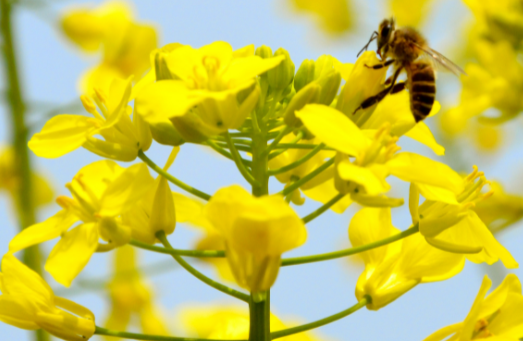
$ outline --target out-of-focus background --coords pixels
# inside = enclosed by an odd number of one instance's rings
[[[382,19],[394,15],[401,22],[415,24],[427,38],[432,47],[463,66],[474,59],[469,48],[475,17],[461,0],[408,1],[384,0],[351,0],[349,10],[350,29],[337,34],[326,31],[320,17],[302,8],[319,1],[272,0],[235,1],[231,0],[152,1],[136,0],[127,2],[133,8],[136,21],[154,25],[158,30],[160,46],[175,41],[197,47],[219,40],[227,41],[236,49],[250,44],[270,46],[273,50],[284,46],[298,68],[304,59],[315,59],[324,54],[332,55],[344,63],[356,61],[356,54],[365,44]],[[28,120],[32,133],[39,131],[47,118],[56,113],[66,113],[64,106],[73,112],[79,112],[79,78],[86,70],[99,62],[101,56],[84,54],[66,38],[60,27],[61,16],[69,9],[81,6],[98,6],[102,1],[20,0],[14,15],[15,35],[22,84],[28,106]],[[498,284],[508,272],[500,263],[489,267],[468,262],[463,272],[447,281],[420,285],[395,302],[376,312],[364,309],[346,318],[314,331],[322,340],[420,340],[441,327],[464,320],[485,273]],[[403,149],[418,152],[451,165],[456,170],[470,172],[475,163],[488,179],[498,181],[510,193],[523,196],[523,148],[522,119],[515,116],[500,126],[479,126],[476,116],[468,120],[438,118],[459,104],[462,86],[459,79],[450,74],[439,73],[437,99],[443,104],[440,114],[426,121],[446,150],[446,156],[436,156],[431,150],[415,142],[402,144]],[[354,291],[356,281],[362,269],[356,258],[337,260],[282,268],[271,294],[272,311],[284,320],[312,321],[345,309],[356,302]],[[213,303],[234,303],[232,299],[208,287],[175,265],[169,256],[139,252],[138,261],[154,293],[154,300],[173,335],[183,336],[180,313],[183,307]],[[171,170],[180,179],[212,194],[220,187],[234,183],[245,184],[232,163],[201,147],[185,144]],[[86,268],[67,290],[46,276],[57,294],[72,299],[94,311],[98,325],[103,325],[109,310],[108,292],[103,288],[113,269],[113,254],[95,254]],[[347,229],[350,218],[360,208],[355,205],[339,216],[331,211],[308,225],[309,238],[304,246],[285,255],[294,256],[327,252],[349,247]],[[50,181],[56,195],[68,194],[64,187],[81,167],[100,158],[82,148],[58,159],[38,159],[31,155],[37,170]],[[9,242],[19,229],[8,194],[0,196],[0,255],[7,252]],[[517,222],[495,235],[518,261],[523,261],[523,224]],[[170,239],[174,247],[190,249],[202,234],[197,228],[179,225]],[[32,340],[32,333],[0,323],[0,340]],[[0,106],[0,141],[8,146],[12,134],[3,97]],[[408,207],[392,209],[394,226],[404,230],[410,223]],[[156,144],[147,154],[159,164],[163,164],[171,149]],[[39,222],[58,211],[57,204],[51,204],[38,211]],[[394,194],[406,196],[409,188],[398,181],[391,180]],[[318,207],[319,203],[308,201],[296,211],[302,216]],[[192,262],[209,276],[216,276],[215,271],[206,263]],[[44,244],[43,254],[47,255],[56,241]],[[274,180],[270,186],[274,192],[282,187]],[[523,271],[515,270],[516,275],[523,275]],[[339,27],[346,28],[343,20]],[[500,56],[500,69],[504,62]]]

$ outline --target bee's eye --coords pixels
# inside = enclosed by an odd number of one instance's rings
[[[388,37],[388,36],[390,32],[390,26],[388,25],[386,26],[384,26],[381,31],[381,36],[384,37]]]

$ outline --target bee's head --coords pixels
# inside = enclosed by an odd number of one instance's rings
[[[389,19],[386,19],[382,21],[379,27],[378,34],[377,42],[378,48],[378,53],[381,57],[385,56],[388,50],[391,36],[395,29],[395,24],[393,18]]]

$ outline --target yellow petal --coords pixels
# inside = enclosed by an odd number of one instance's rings
[[[470,340],[472,336],[476,326],[478,320],[478,316],[481,310],[481,307],[485,296],[492,284],[492,281],[485,275],[482,282],[481,286],[472,306],[467,316],[463,322],[463,328],[460,334],[460,341],[466,341]]]
[[[386,163],[391,174],[405,181],[431,185],[444,188],[459,194],[463,187],[462,178],[453,170],[448,166],[444,164],[414,153],[405,152],[398,154]]]
[[[159,231],[163,231],[168,235],[173,233],[175,228],[176,223],[175,206],[172,194],[168,182],[164,177],[160,177],[159,180],[153,202],[150,219],[150,229],[155,233]]]
[[[454,205],[458,205],[457,198],[456,200],[456,195],[453,191],[440,187],[430,185],[421,183],[416,184],[419,189],[420,194],[427,200],[443,202],[444,203]]]
[[[52,158],[56,158],[64,155],[78,148],[86,141],[87,137],[95,128],[91,121],[94,119],[83,116],[65,114],[56,116],[47,121],[41,132],[34,134],[28,144],[29,148],[39,157]]]
[[[249,193],[239,185],[233,185],[219,190],[213,195],[204,209],[204,214],[217,230],[218,230],[225,236],[229,235],[235,220],[240,212],[244,209],[243,205],[252,199]]]
[[[318,201],[324,204],[331,200],[335,196],[339,194],[334,185],[334,180],[329,180],[315,187],[308,189],[302,191],[305,195],[313,200]],[[346,195],[346,196],[331,207],[333,211],[340,214],[344,212],[352,203],[350,195]]]
[[[349,160],[345,159],[339,163],[338,168],[339,175],[343,180],[350,181],[362,186],[365,190],[366,194],[371,195],[375,195],[383,193],[389,190],[390,186],[385,182],[385,179],[380,177],[374,172],[369,168],[361,167],[353,164]]]
[[[506,302],[510,294],[517,295],[521,297],[522,291],[521,284],[518,278],[515,274],[508,274],[499,286],[490,293],[485,299],[483,303],[479,318],[483,318],[487,317],[491,315],[500,309]]]
[[[15,327],[27,330],[33,330],[40,329],[40,326],[31,320],[35,313],[36,308],[33,302],[25,296],[12,297],[3,294],[0,298],[0,321],[15,326]]]
[[[462,323],[455,323],[457,324],[450,325],[439,330],[435,332],[423,340],[424,341],[440,341],[445,339],[445,338],[458,331],[462,328]]]
[[[362,133],[360,129],[349,119],[340,112],[328,106],[313,104],[309,104],[302,109],[296,112],[296,116],[300,118],[309,131],[325,144],[345,154],[356,156],[366,150],[370,144],[370,139]]]
[[[142,163],[133,165],[126,170],[108,186],[102,197],[102,207],[99,212],[101,216],[113,217],[129,209],[140,199],[141,199],[150,188],[154,181],[150,174],[146,165]]]
[[[80,219],[69,211],[65,210],[58,211],[58,213],[44,221],[28,227],[22,231],[11,240],[9,244],[9,251],[14,253],[27,247],[47,241],[58,237],[68,229],[72,225]]]
[[[412,129],[408,131],[405,135],[427,146],[433,150],[436,155],[445,155],[445,148],[439,144],[438,144],[430,130],[428,126],[423,122],[418,122]]]
[[[96,223],[89,223],[80,225],[63,235],[61,239],[55,246],[51,252],[46,263],[45,268],[53,277],[59,283],[67,287],[69,287],[74,279],[82,270],[88,262],[98,245],[98,240],[99,236],[97,230]]]

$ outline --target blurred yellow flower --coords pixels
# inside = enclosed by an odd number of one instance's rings
[[[131,78],[126,80],[118,79],[112,80],[108,98],[99,88],[93,98],[96,106],[90,98],[84,95],[81,97],[84,107],[94,118],[79,115],[63,114],[56,116],[47,121],[40,133],[35,133],[27,145],[37,156],[48,158],[55,158],[65,155],[81,146],[94,153],[106,158],[122,161],[131,161],[136,158],[140,150],[147,150],[153,141],[149,128],[139,115],[134,114],[131,120],[132,107],[128,106],[131,93]],[[104,140],[98,139],[96,135],[102,136]]]
[[[248,311],[235,306],[225,305],[196,306],[183,308],[180,313],[181,322],[189,334],[199,338],[222,339],[248,339],[249,335],[249,318]],[[316,341],[320,339],[310,332],[304,332],[295,334],[280,338],[283,341]],[[272,313],[270,315],[270,332],[282,330],[290,327],[288,322],[284,323]]]
[[[157,34],[154,26],[141,24],[134,22],[132,12],[126,3],[118,1],[110,1],[95,9],[81,8],[67,12],[62,19],[61,25],[64,32],[69,39],[76,44],[85,52],[90,53],[102,50],[102,60],[100,64],[85,74],[81,82],[81,88],[83,93],[91,94],[95,86],[106,92],[113,78],[126,78],[133,76],[139,80],[145,71],[150,68],[149,53],[157,47]]]
[[[0,313],[0,321],[22,329],[31,330],[43,329],[61,339],[69,341],[82,341],[90,338],[95,333],[95,316],[90,310],[67,299],[55,296],[47,283],[35,272],[22,263],[12,254],[8,253],[2,259],[2,271],[0,275]]]
[[[249,290],[254,294],[260,294],[269,289],[275,281],[279,271],[282,254],[303,244],[308,236],[303,222],[290,206],[286,203],[281,195],[263,196],[259,198],[254,197],[241,187],[235,185],[218,190],[212,197],[205,208],[205,214],[214,227],[221,233],[225,240],[228,262],[236,280],[240,286]]]
[[[291,0],[292,3],[296,10],[307,12],[317,17],[318,24],[322,30],[329,34],[338,35],[345,33],[354,27],[353,19],[353,7],[350,0],[326,0],[322,1],[308,0]]]
[[[0,150],[0,190],[6,190],[12,199],[13,204],[17,206],[19,193],[20,179],[20,172],[15,167],[15,155],[12,147],[6,147]],[[37,207],[51,203],[54,197],[54,193],[51,185],[45,177],[38,173],[33,172],[31,177],[33,189],[33,204]]]
[[[110,282],[108,287],[110,296],[111,308],[109,315],[105,323],[106,328],[114,330],[126,330],[131,321],[133,315],[137,315],[142,332],[146,334],[161,335],[167,335],[169,334],[164,321],[158,310],[153,304],[151,290],[144,282],[140,273],[136,266],[136,253],[133,247],[127,245],[117,249],[115,253],[114,276]],[[109,340],[114,338],[107,337]]]
[[[416,27],[423,23],[424,20],[429,12],[430,7],[434,1],[432,0],[389,0],[389,4],[395,20],[399,26],[409,26]]]
[[[96,250],[109,250],[127,243],[131,237],[131,228],[123,224],[119,218],[120,214],[131,208],[149,189],[153,181],[145,164],[136,164],[126,169],[122,168],[113,161],[102,160],[91,164],[81,169],[70,184],[66,186],[70,191],[73,198],[63,196],[57,197],[57,202],[63,209],[43,222],[33,225],[25,229],[12,239],[9,245],[10,252],[15,252],[30,246],[59,237],[61,238],[49,255],[45,268],[57,282],[68,287],[76,276],[80,273]],[[69,228],[77,222],[81,223],[68,232]],[[108,244],[99,244],[99,238],[105,240]]]
[[[498,287],[485,297],[492,283],[490,279],[486,276],[484,277],[479,291],[469,312],[464,321],[442,328],[423,340],[426,341],[455,340],[464,341],[476,340],[509,341],[519,341],[523,332],[523,316],[521,312],[523,308],[523,300],[521,284],[517,276],[509,273]]]
[[[190,142],[201,142],[209,136],[219,134],[231,129],[239,128],[255,106],[260,93],[255,81],[255,77],[276,66],[285,59],[284,55],[264,59],[254,55],[254,46],[250,45],[235,51],[227,42],[218,41],[197,49],[187,46],[179,46],[168,53],[162,53],[162,60],[170,77],[145,86],[136,96],[136,110],[146,121],[152,124],[170,119],[183,138]]]
[[[395,300],[418,284],[445,280],[459,273],[465,264],[465,256],[442,251],[429,245],[420,234],[417,233],[400,241],[367,251],[360,254],[365,264],[365,270],[359,277],[356,287],[356,296],[359,301],[367,295],[371,296],[372,302],[366,306],[373,311],[381,308]],[[348,232],[351,243],[354,247],[365,245],[391,236],[401,231],[392,226],[390,208],[363,208],[355,214],[350,223]]]

